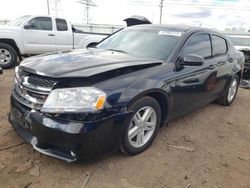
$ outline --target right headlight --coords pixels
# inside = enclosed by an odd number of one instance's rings
[[[106,93],[103,91],[94,87],[75,87],[77,88],[72,88],[58,89],[52,90],[41,109],[42,112],[49,113],[59,113],[88,112],[94,112],[103,109],[106,99]]]

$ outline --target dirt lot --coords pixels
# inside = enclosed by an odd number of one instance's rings
[[[24,144],[8,149],[0,150],[0,187],[78,187],[126,187],[130,188],[139,187],[178,187],[182,188],[205,187],[237,188],[241,187],[250,188],[250,90],[240,89],[238,95],[234,104],[229,107],[225,107],[215,104],[211,104],[206,107],[169,123],[168,127],[161,128],[156,140],[150,148],[145,152],[137,156],[132,157],[128,157],[118,153],[113,155],[88,164],[67,164],[61,161],[42,155],[37,152],[33,151],[30,145]],[[11,127],[7,120],[7,113],[9,109],[9,98],[12,86],[14,70],[6,70],[0,77],[0,148],[22,143],[22,140],[13,132]],[[177,148],[173,146],[180,146],[183,148]]]

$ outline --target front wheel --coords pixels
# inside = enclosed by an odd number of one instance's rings
[[[235,75],[232,79],[228,88],[224,96],[218,99],[217,101],[218,103],[223,105],[228,106],[232,104],[236,96],[238,89],[239,84],[239,80],[240,80],[238,75]]]
[[[0,43],[0,67],[5,68],[9,68],[13,66],[17,61],[18,58],[17,53],[13,47],[8,44],[4,43]]]
[[[123,152],[130,155],[135,155],[140,153],[147,149],[151,144],[155,138],[157,134],[160,125],[161,117],[161,109],[159,104],[154,98],[146,96],[135,102],[129,107],[129,110],[134,112],[131,121],[126,125],[124,133],[122,139],[121,148],[122,152]]]

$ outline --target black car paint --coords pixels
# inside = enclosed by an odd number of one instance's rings
[[[46,148],[41,148],[40,152],[51,150],[48,152],[53,153],[52,149],[56,144],[56,151],[74,151],[77,157],[69,161],[82,160],[91,160],[96,156],[100,156],[104,153],[108,153],[117,150],[120,145],[123,125],[129,121],[131,112],[127,111],[127,107],[134,101],[143,96],[148,95],[156,98],[159,102],[162,108],[163,114],[162,124],[183,114],[205,105],[213,101],[224,94],[232,77],[236,74],[242,75],[242,68],[235,57],[235,51],[230,42],[228,41],[228,50],[226,54],[218,57],[213,56],[210,60],[206,60],[204,65],[200,66],[182,66],[178,63],[179,59],[179,55],[185,47],[185,43],[192,34],[205,33],[215,34],[221,36],[219,33],[204,29],[199,28],[179,27],[172,27],[172,29],[183,32],[181,39],[171,55],[167,60],[153,60],[137,58],[123,53],[96,49],[92,49],[69,52],[36,57],[32,57],[21,64],[20,68],[32,73],[45,77],[58,79],[59,83],[54,88],[60,88],[80,86],[93,86],[106,92],[108,96],[104,111],[96,112],[100,115],[98,119],[95,114],[88,114],[88,121],[79,121],[70,116],[70,118],[60,118],[45,114],[35,110],[26,109],[12,97],[11,101],[11,111],[9,119],[13,126],[17,131],[26,141],[31,142],[27,137],[22,135],[21,131],[16,128],[20,123],[17,119],[16,108],[21,114],[20,119],[25,119],[22,124],[30,126],[28,131],[31,136],[39,140],[35,145],[42,147],[45,142]],[[70,124],[70,122],[82,123],[82,129],[75,133],[68,133],[61,129],[62,124]],[[44,122],[48,118],[50,122],[54,121],[54,127],[46,127]],[[135,27],[143,27],[160,28],[164,29],[165,26],[149,25]],[[38,127],[43,128],[38,131]]]

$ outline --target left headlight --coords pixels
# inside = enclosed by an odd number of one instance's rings
[[[42,112],[49,113],[65,113],[82,112],[92,112],[97,111],[103,109],[106,99],[106,93],[103,91],[99,89],[92,87],[75,87],[77,88],[72,88],[58,89],[52,90],[45,102],[41,110]]]

